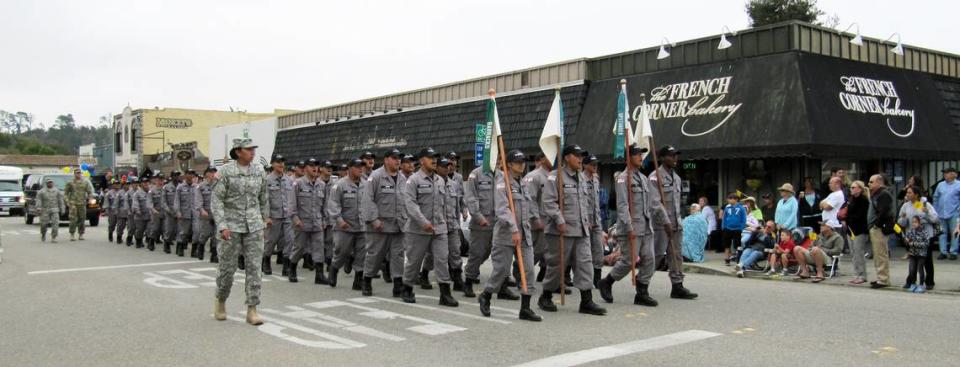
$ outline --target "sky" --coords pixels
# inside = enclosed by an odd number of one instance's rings
[[[0,110],[28,112],[48,126],[58,115],[71,113],[80,124],[95,124],[100,116],[120,113],[127,104],[134,108],[171,107],[227,110],[232,107],[252,112],[270,112],[275,108],[303,110],[583,57],[593,57],[659,45],[663,36],[674,42],[719,34],[724,24],[735,31],[749,26],[743,0],[649,1],[558,0],[550,1],[359,1],[254,1],[140,0],[106,1],[1,0],[0,42],[6,54],[0,57]],[[865,37],[884,38],[899,31],[905,44],[960,54],[955,14],[960,10],[960,2],[943,0],[904,1],[880,0],[819,0],[821,10],[839,16],[841,29],[856,21]]]

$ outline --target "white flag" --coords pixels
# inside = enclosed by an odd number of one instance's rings
[[[553,166],[563,143],[564,127],[563,105],[560,96],[559,90],[555,93],[555,98],[552,104],[539,141],[539,146],[546,157]]]
[[[637,122],[637,127],[632,139],[634,144],[642,148],[651,149],[649,145],[650,139],[653,135],[650,123],[649,114],[649,108],[647,104],[641,105],[641,115]],[[642,157],[646,158],[646,152]]]

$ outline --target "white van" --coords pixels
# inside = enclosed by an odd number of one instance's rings
[[[9,166],[0,166],[0,213],[15,215],[22,215],[25,201],[24,193],[22,187],[23,171],[21,168]]]

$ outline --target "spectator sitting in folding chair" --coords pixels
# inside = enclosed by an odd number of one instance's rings
[[[816,275],[813,279],[813,283],[818,283],[824,280],[824,264],[831,260],[833,256],[837,256],[841,254],[843,247],[843,240],[840,235],[836,233],[831,226],[824,222],[820,226],[821,232],[812,245],[808,250],[802,247],[794,247],[794,255],[800,266],[799,278],[804,279],[810,278],[808,265],[812,263],[816,269]]]
[[[796,245],[793,239],[792,231],[783,227],[780,231],[779,241],[770,254],[769,259],[770,269],[766,275],[774,275],[777,271],[777,263],[781,264],[781,276],[785,276],[787,275],[790,262],[790,257]]]
[[[758,260],[762,259],[768,249],[772,249],[775,245],[776,227],[775,221],[766,221],[764,228],[760,230],[756,230],[745,245],[740,257],[740,262],[736,266],[736,275],[741,278],[744,276],[744,271],[751,269]]]

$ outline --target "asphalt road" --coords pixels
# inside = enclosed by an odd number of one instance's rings
[[[390,286],[378,280],[374,283],[375,297],[362,297],[344,281],[335,289],[306,282],[291,284],[278,277],[267,277],[263,287],[261,313],[268,321],[258,328],[243,323],[243,284],[238,282],[227,305],[231,320],[219,322],[212,318],[214,266],[209,263],[107,243],[105,227],[89,228],[86,241],[68,242],[67,227],[61,227],[60,244],[40,243],[38,225],[24,226],[22,218],[0,218],[4,251],[0,271],[0,366],[128,366],[270,365],[357,366],[511,366],[515,365],[666,366],[811,366],[896,365],[955,366],[960,358],[958,343],[957,296],[885,292],[802,283],[774,282],[695,274],[688,275],[686,285],[701,295],[699,301],[670,300],[667,274],[656,273],[651,293],[662,303],[656,309],[632,306],[632,289],[627,279],[618,283],[606,317],[577,314],[578,294],[571,295],[558,313],[539,312],[546,318],[541,324],[516,320],[519,301],[494,301],[495,317],[481,318],[475,300],[456,295],[462,306],[454,309],[436,306],[437,290],[417,290],[418,304],[408,306],[389,296]],[[303,272],[300,276],[312,280],[312,272]]]

